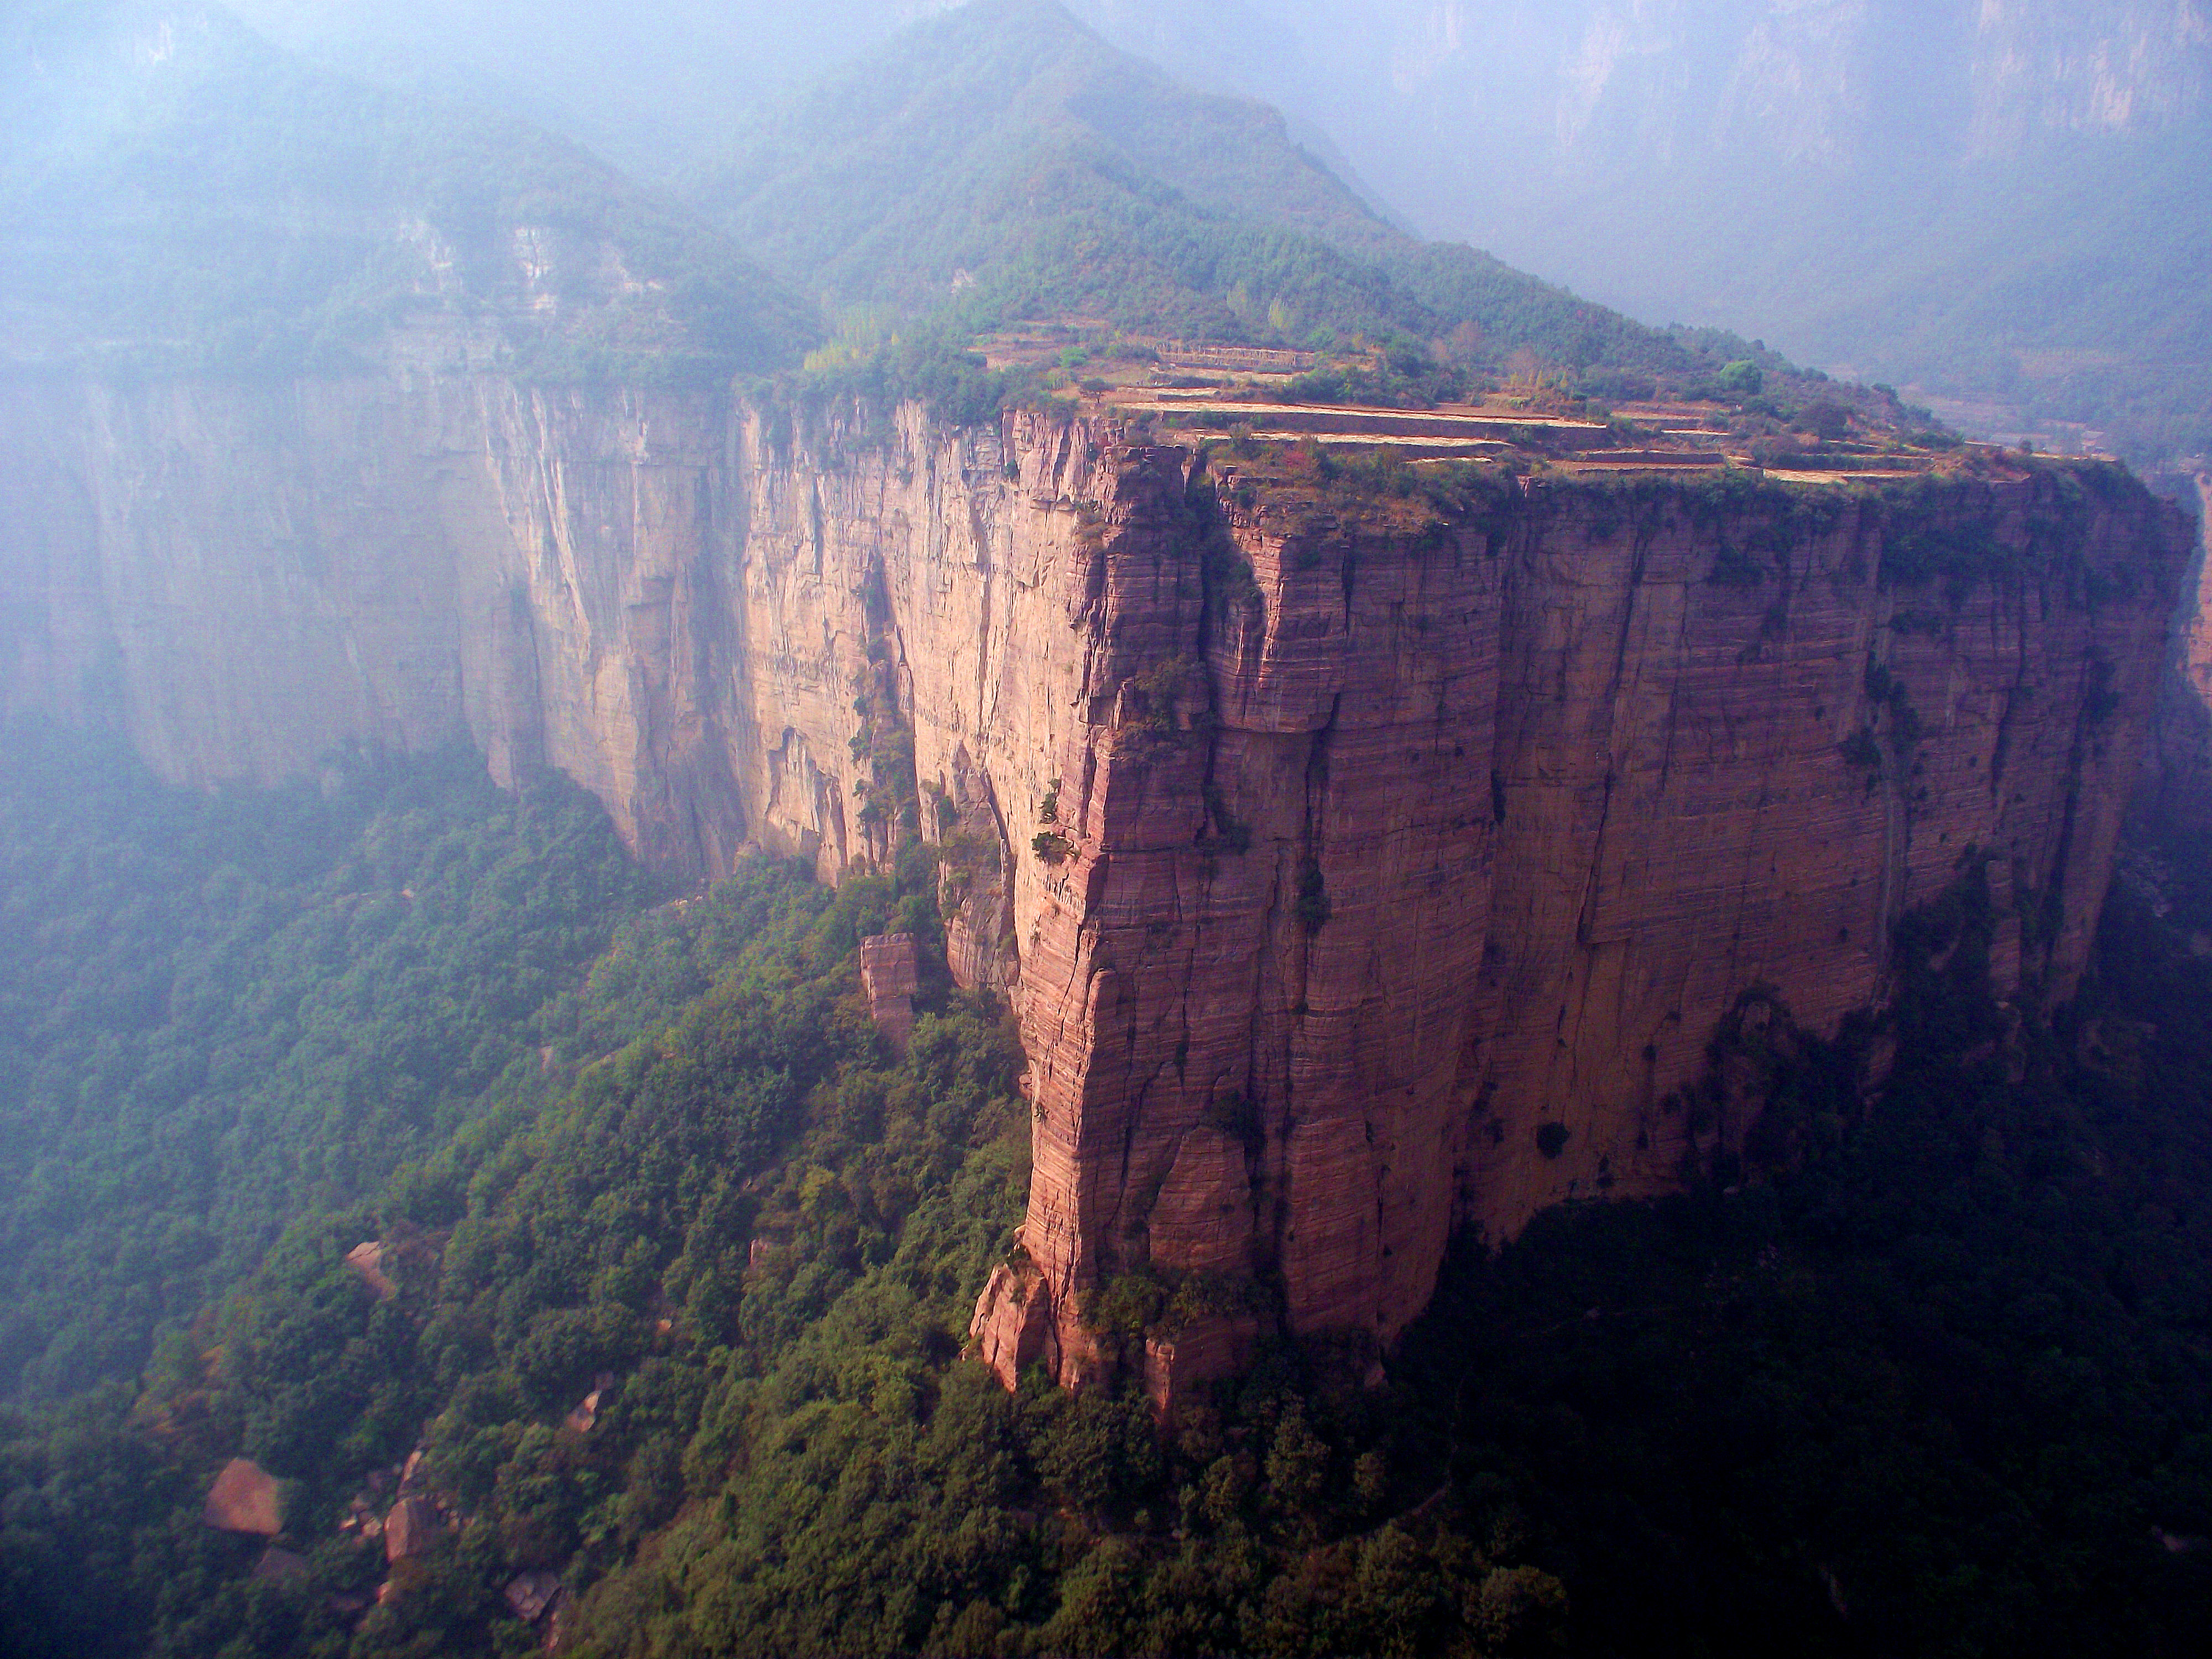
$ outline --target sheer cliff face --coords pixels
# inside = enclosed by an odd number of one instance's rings
[[[1662,1191],[1751,1127],[1689,1099],[1716,1026],[1753,988],[1770,988],[1803,1027],[1825,1031],[1882,999],[1890,924],[1966,873],[1987,878],[2000,915],[1994,961],[2002,994],[2065,995],[2085,961],[2158,676],[2183,527],[2145,495],[2051,475],[1936,489],[1913,503],[1534,486],[1457,515],[1407,522],[1296,492],[1233,485],[1215,502],[1242,557],[1177,558],[1170,529],[1133,514],[1099,554],[1085,624],[1108,641],[1062,769],[1069,859],[1048,877],[1055,901],[1024,946],[1024,1023],[1041,1108],[1025,1271],[1009,1270],[987,1296],[979,1335],[1003,1371],[1042,1353],[1066,1376],[1102,1362],[1066,1309],[1066,1294],[1132,1264],[1279,1273],[1295,1326],[1391,1336],[1421,1308],[1455,1220],[1506,1234],[1551,1202]],[[1914,583],[1942,548],[1951,575]]]
[[[1074,1382],[1109,1363],[1080,1323],[1081,1293],[1135,1265],[1278,1279],[1293,1328],[1389,1337],[1420,1309],[1455,1222],[1502,1236],[1557,1200],[1661,1191],[1750,1127],[1686,1099],[1716,1027],[1754,987],[1817,1031],[1882,1000],[1889,925],[1966,873],[1987,877],[2000,916],[1995,968],[2007,994],[2063,996],[2083,963],[2154,693],[2186,536],[2179,517],[2113,475],[2044,469],[2015,478],[1932,485],[1910,501],[1670,484],[1499,483],[1452,509],[1352,498],[1278,455],[1192,477],[1190,457],[1078,422],[1010,416],[1003,434],[948,434],[910,414],[878,433],[801,432],[716,401],[526,393],[501,382],[428,379],[270,390],[16,388],[0,400],[0,679],[8,704],[118,721],[170,775],[196,781],[282,775],[350,740],[408,747],[472,734],[504,775],[550,763],[592,787],[643,854],[705,875],[757,842],[836,874],[890,853],[914,781],[925,832],[942,842],[955,969],[1009,993],[1029,1054],[1036,1155],[1024,1256],[987,1291],[977,1340],[1002,1372],[1041,1356]],[[909,734],[915,779],[879,776]]]
[[[811,859],[826,878],[887,850],[890,830],[859,822],[856,702],[889,651],[910,644],[916,660],[894,665],[901,702],[918,709],[924,775],[951,778],[991,759],[976,787],[1048,775],[1055,703],[1010,641],[1042,627],[1037,585],[1061,572],[1091,453],[1081,428],[1024,434],[1032,484],[1011,482],[1000,441],[940,437],[912,421],[873,446],[825,437],[825,455],[766,450],[760,422],[720,399],[529,393],[498,379],[424,377],[266,387],[19,385],[0,392],[1,693],[9,711],[33,708],[119,724],[163,774],[193,784],[284,776],[350,743],[404,750],[465,737],[481,744],[502,780],[548,763],[590,787],[644,857],[705,875],[726,870],[748,841]],[[1019,809],[1032,815],[1044,784],[1031,779]]]

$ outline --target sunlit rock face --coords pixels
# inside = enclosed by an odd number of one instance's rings
[[[1966,874],[1992,893],[2001,992],[2063,998],[2081,970],[2154,704],[2189,540],[2181,516],[2112,472],[2057,469],[1921,486],[1913,495],[1505,481],[1449,512],[1265,484],[1092,422],[1023,413],[985,431],[942,429],[913,410],[872,425],[793,422],[720,397],[532,392],[495,378],[422,376],[280,386],[15,385],[0,396],[0,676],[7,707],[113,723],[167,775],[196,784],[307,771],[336,747],[475,740],[504,780],[556,766],[592,789],[641,856],[704,878],[756,846],[806,859],[827,878],[882,863],[915,829],[941,845],[953,969],[1010,999],[1026,1047],[1036,1158],[1024,1249],[978,1310],[977,1349],[1007,1376],[1036,1359],[1077,1383],[1115,1363],[1082,1321],[1084,1293],[1136,1266],[1273,1282],[1292,1329],[1384,1344],[1421,1310],[1455,1225],[1506,1237],[1547,1204],[1658,1192],[1741,1143],[1749,1124],[1692,1099],[1715,1028],[1756,988],[1819,1033],[1884,999],[1891,924]],[[1224,1341],[1196,1331],[1155,1368],[1178,1376]],[[883,775],[911,740],[913,778]]]
[[[1320,501],[1212,500],[1237,557],[1193,557],[1140,453],[1126,459],[1103,540],[1070,612],[1091,645],[1083,720],[1060,738],[1060,859],[1024,872],[1050,899],[1020,931],[1024,1023],[1039,1114],[1026,1250],[1057,1300],[1134,1264],[1279,1277],[1295,1327],[1390,1337],[1425,1304],[1449,1231],[1469,1221],[1497,1237],[1562,1200],[1662,1192],[1751,1127],[1691,1098],[1716,1027],[1752,988],[1771,988],[1803,1027],[1826,1032],[1883,998],[1891,924],[1966,875],[1987,884],[1998,913],[1991,961],[2001,995],[2065,996],[2085,962],[2155,686],[2185,534],[2178,518],[2130,486],[2081,498],[2058,476],[1937,487],[1905,508],[1868,501],[1722,501],[1539,484],[1463,518],[1407,524]],[[1989,579],[1914,587],[1879,578],[1915,549],[1972,542],[1990,555]],[[1039,1336],[1030,1301],[1000,1301],[1065,1378],[1103,1363],[1074,1318]]]

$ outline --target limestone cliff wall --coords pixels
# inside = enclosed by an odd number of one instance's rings
[[[1293,1328],[1389,1338],[1421,1308],[1455,1224],[1506,1235],[1547,1203],[1662,1190],[1747,1130],[1686,1102],[1716,1025],[1756,986],[1820,1031],[1883,998],[1888,927],[1977,863],[1999,900],[1998,973],[2011,994],[2063,996],[2082,967],[2155,693],[2187,540],[2180,518],[2112,473],[2059,468],[1928,486],[1910,499],[1701,485],[1504,481],[1455,505],[1359,496],[1255,463],[1194,474],[1187,451],[1125,444],[1108,426],[1024,414],[989,432],[770,420],[723,397],[533,392],[494,379],[421,376],[278,386],[18,385],[0,390],[0,697],[122,726],[167,775],[194,781],[282,775],[348,742],[406,748],[469,735],[503,775],[555,765],[591,787],[646,857],[712,875],[752,843],[809,858],[826,877],[885,856],[904,833],[890,777],[910,738],[921,830],[942,843],[955,969],[1012,996],[1029,1057],[1036,1158],[1024,1261],[993,1281],[977,1336],[1002,1370],[1041,1356],[1072,1381],[1107,1363],[1081,1322],[1083,1292],[1135,1265],[1277,1280]]]

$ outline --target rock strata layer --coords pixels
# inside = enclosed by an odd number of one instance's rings
[[[756,843],[835,876],[885,860],[915,824],[939,848],[953,971],[1012,1000],[1028,1055],[1036,1157],[1024,1255],[995,1276],[977,1315],[977,1346],[1005,1376],[1038,1358],[1075,1383],[1113,1364],[1082,1320],[1085,1294],[1140,1266],[1236,1308],[1237,1284],[1270,1280],[1292,1328],[1386,1343],[1423,1305],[1455,1225],[1507,1236],[1547,1204],[1661,1191],[1741,1146],[1747,1124],[1692,1104],[1714,1030],[1755,988],[1817,1033],[1883,1000],[1892,925],[1964,876],[1988,884],[1999,915],[1995,968],[2007,995],[2063,998],[2082,969],[2156,693],[2189,538],[2181,518],[2112,470],[2045,465],[1882,494],[1701,480],[1492,481],[1441,506],[1404,495],[1131,442],[1109,423],[1024,413],[980,433],[896,422],[800,428],[718,398],[532,392],[495,379],[422,377],[283,387],[19,386],[0,392],[0,690],[7,705],[114,723],[168,776],[199,783],[307,770],[334,748],[474,739],[503,781],[557,766],[593,790],[642,856],[708,877]],[[1161,1386],[1244,1340],[1233,1310],[1134,1356]]]
[[[896,1048],[904,1053],[913,1034],[915,1019],[913,998],[919,988],[919,943],[912,933],[878,935],[860,941],[860,971],[864,994],[868,998],[872,1022]]]

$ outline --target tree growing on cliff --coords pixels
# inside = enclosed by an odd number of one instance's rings
[[[1332,911],[1322,872],[1317,860],[1310,855],[1302,860],[1297,878],[1297,892],[1294,905],[1294,914],[1308,935],[1317,934],[1331,918]]]

